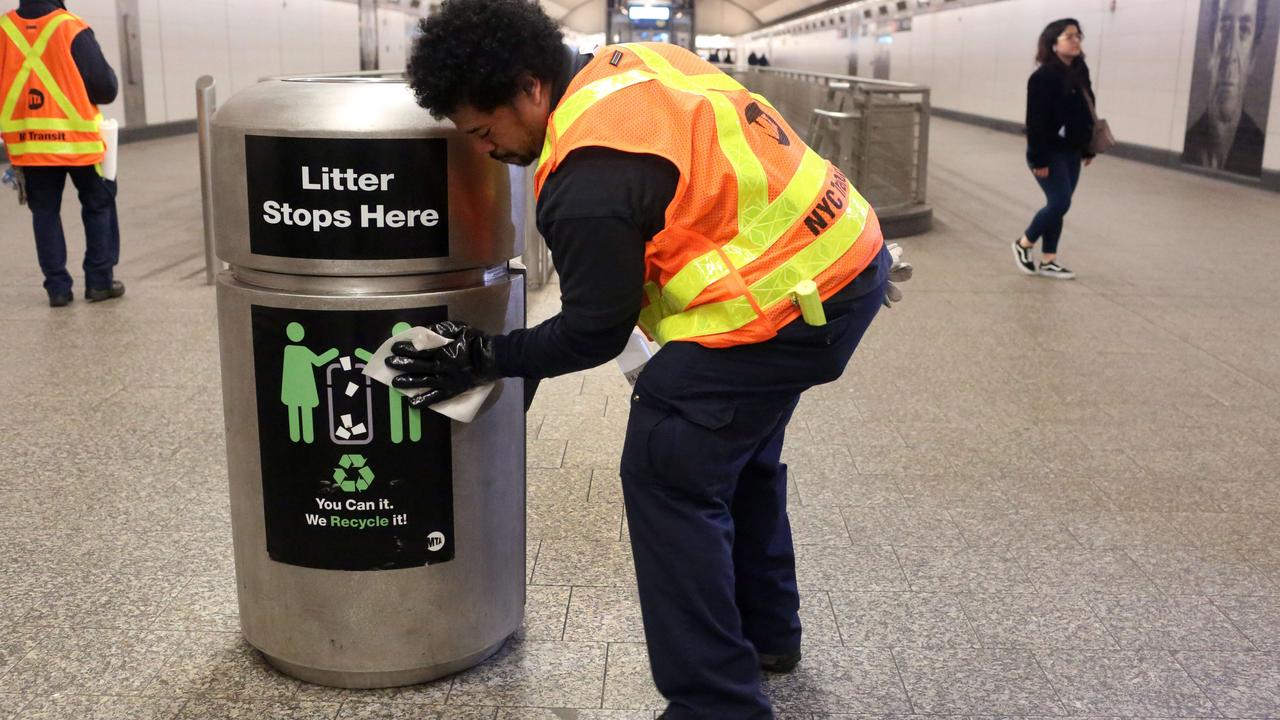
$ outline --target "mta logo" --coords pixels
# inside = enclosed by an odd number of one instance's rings
[[[45,103],[45,95],[37,89],[31,88],[28,92],[28,97],[27,108],[30,110],[36,110],[42,108]]]
[[[765,129],[766,133],[782,146],[789,146],[791,141],[778,122],[768,115],[756,102],[751,102],[744,111],[748,124],[757,125]]]

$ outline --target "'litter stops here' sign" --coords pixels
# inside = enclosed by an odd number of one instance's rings
[[[446,256],[448,252],[447,212],[448,204],[446,139],[328,139],[246,135],[245,143],[251,250],[254,254],[313,259],[405,259]]]

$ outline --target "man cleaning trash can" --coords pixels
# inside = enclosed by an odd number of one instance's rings
[[[409,402],[416,406],[431,404],[498,377],[546,378],[599,365],[620,354],[636,324],[662,346],[636,379],[621,465],[621,475],[651,668],[670,720],[758,720],[774,717],[761,688],[761,671],[788,672],[800,659],[801,631],[791,535],[786,512],[786,467],[779,460],[786,428],[802,391],[838,378],[882,303],[900,298],[889,277],[910,275],[884,245],[875,213],[837,169],[810,150],[770,104],[692,53],[668,44],[607,45],[592,57],[567,54],[554,22],[536,5],[522,0],[448,0],[423,25],[407,70],[419,104],[474,137],[479,148],[497,160],[526,166],[537,160],[537,221],[561,278],[562,312],[536,327],[493,337],[457,321],[431,327],[452,342],[426,352],[401,342],[388,360],[397,387],[429,389]]]

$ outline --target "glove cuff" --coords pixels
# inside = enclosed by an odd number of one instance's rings
[[[492,382],[500,377],[497,364],[494,339],[486,334],[478,333],[472,348],[472,372],[477,383]]]

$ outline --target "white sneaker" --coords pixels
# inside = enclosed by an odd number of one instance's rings
[[[1075,278],[1075,273],[1060,265],[1055,261],[1039,263],[1038,274],[1045,277],[1067,280]]]

